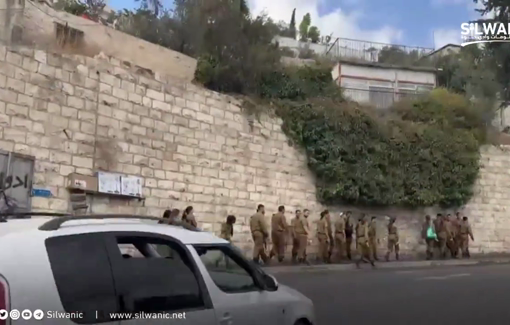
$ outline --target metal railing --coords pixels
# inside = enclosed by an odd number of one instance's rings
[[[419,91],[408,91],[400,90],[396,91],[393,89],[388,88],[387,90],[379,89],[383,87],[375,89],[370,89],[348,88],[342,87],[343,93],[345,97],[353,101],[363,104],[371,106],[377,109],[386,109],[390,107],[395,103],[404,99],[416,99],[425,94],[427,92]]]
[[[351,58],[364,60],[372,62],[376,62],[380,61],[380,55],[383,50],[398,51],[409,55],[413,55],[416,59],[418,59],[434,51],[433,48],[416,47],[383,43],[366,41],[344,38],[337,38],[329,47],[325,54],[331,57],[338,58]]]

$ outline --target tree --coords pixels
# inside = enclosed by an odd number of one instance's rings
[[[83,3],[77,0],[59,0],[53,7],[57,10],[61,10],[77,16],[80,16],[86,13],[88,8],[87,8],[86,4]]]
[[[158,16],[160,12],[163,8],[162,2],[159,0],[135,0],[136,2],[140,2],[140,9],[149,11],[153,12],[155,16]]]
[[[501,86],[501,91],[500,96],[504,103],[510,103],[510,43],[495,43],[497,42],[485,44],[485,50],[486,56],[491,57],[493,61],[492,66],[496,74],[496,79]],[[506,28],[510,20],[510,0],[472,0],[476,3],[479,3],[483,5],[483,9],[476,9],[483,17],[489,13],[495,13],[494,18],[485,19],[479,19],[479,21],[498,23],[498,22],[504,24]],[[468,46],[473,48],[474,45]]]
[[[308,42],[309,41],[313,43],[318,43],[320,40],[320,33],[319,29],[315,26],[311,26],[311,17],[309,13],[307,13],[303,18],[299,26],[300,40],[300,41],[304,42]]]
[[[308,36],[309,40],[313,43],[318,43],[320,39],[320,33],[319,29],[315,26],[311,26],[308,30]]]
[[[389,64],[402,65],[404,66],[409,65],[413,65],[419,58],[419,54],[417,50],[413,50],[408,52],[397,46],[384,46],[379,52],[376,60],[380,63],[385,63]]]
[[[496,102],[501,91],[501,87],[496,78],[496,74],[492,67],[493,63],[492,57],[486,55],[484,51],[475,46],[469,46],[461,49],[460,53],[454,53],[438,58],[435,64],[439,71],[437,77],[438,85],[449,89],[454,92],[462,94],[468,98],[480,102],[479,108],[485,110],[486,120],[491,121],[497,108]]]
[[[292,13],[290,22],[288,30],[288,36],[294,39],[296,38],[297,31],[296,30],[296,24],[295,17],[296,9],[294,8]]]
[[[308,34],[309,28],[311,24],[311,17],[309,13],[308,13],[306,14],[305,14],[299,26],[300,40],[304,42],[308,41]]]
[[[104,0],[86,0],[82,1],[78,0],[59,0],[54,7],[55,9],[65,11],[74,15],[80,16],[83,15],[87,15],[89,19],[95,21],[99,21],[100,16],[103,12],[105,5],[106,5]]]

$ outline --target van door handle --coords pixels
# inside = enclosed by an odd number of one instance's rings
[[[231,314],[227,312],[228,313],[224,313],[222,318],[220,320],[220,324],[223,325],[230,325],[234,322],[232,322],[232,318]]]

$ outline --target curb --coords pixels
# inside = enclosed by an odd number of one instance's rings
[[[510,264],[510,258],[496,258],[494,259],[472,260],[457,260],[435,261],[419,261],[397,262],[384,262],[375,264],[377,269],[415,268],[430,267],[464,266],[499,264]],[[322,265],[300,266],[269,266],[264,268],[267,272],[272,274],[279,273],[300,273],[335,271],[349,271],[357,269],[355,264]]]

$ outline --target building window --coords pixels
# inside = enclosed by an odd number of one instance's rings
[[[390,107],[394,102],[394,89],[386,87],[369,86],[369,100],[370,104],[379,109],[384,109]]]
[[[14,43],[19,43],[22,41],[23,29],[19,26],[16,25],[15,27],[14,25],[11,31],[11,42]]]
[[[55,23],[55,29],[56,37],[57,41],[60,46],[74,46],[79,47],[83,44],[84,36],[83,32],[74,28],[69,27],[67,24],[63,25],[59,23]]]

